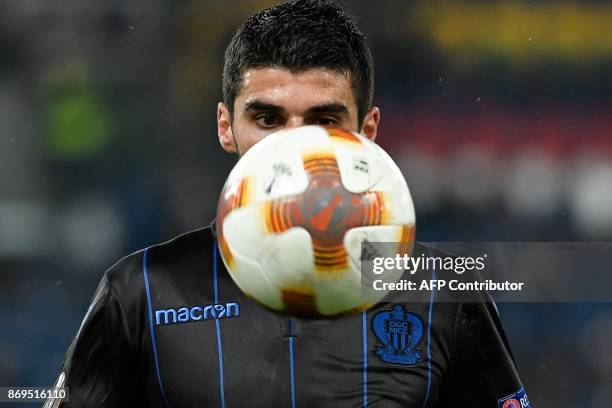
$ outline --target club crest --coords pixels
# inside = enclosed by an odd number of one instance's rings
[[[392,310],[385,310],[377,313],[374,317],[372,323],[372,328],[376,336],[382,343],[376,345],[375,352],[384,362],[407,366],[414,366],[424,358],[421,349],[417,347],[423,335],[423,323],[420,317],[413,313],[405,311],[404,307],[400,304],[396,304]]]

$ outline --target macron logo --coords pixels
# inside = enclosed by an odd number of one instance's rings
[[[173,308],[157,310],[155,312],[156,325],[163,325],[196,321],[239,317],[240,313],[239,303],[231,302],[224,304],[214,304],[201,306]]]

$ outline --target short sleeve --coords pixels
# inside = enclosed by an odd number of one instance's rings
[[[461,303],[458,307],[454,331],[454,351],[452,384],[449,388],[449,401],[454,396],[465,407],[494,407],[503,406],[504,399],[513,395],[520,399],[524,397],[524,401],[528,401],[516,367],[515,361],[501,323],[495,304],[485,293],[481,293],[481,301]],[[528,403],[520,406],[529,407]]]
[[[138,376],[135,372],[137,365],[137,358],[134,349],[134,344],[122,304],[109,280],[107,272],[103,277],[96,290],[93,298],[80,327],[65,356],[61,372],[56,385],[68,388],[69,401],[48,401],[44,407],[101,407],[132,406],[139,405],[135,401],[140,386],[136,383]]]

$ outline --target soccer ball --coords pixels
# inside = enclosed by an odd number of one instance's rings
[[[408,187],[399,169],[383,149],[361,135],[337,128],[304,126],[269,135],[250,149],[239,161],[231,172],[221,193],[217,213],[217,229],[220,252],[227,270],[239,288],[247,295],[268,308],[296,316],[311,317],[337,316],[365,310],[380,301],[387,293],[367,289],[371,286],[362,284],[361,262],[363,242],[396,242],[398,252],[411,252],[414,240],[415,226],[414,208]],[[394,277],[385,276],[386,281],[399,279],[401,271]]]

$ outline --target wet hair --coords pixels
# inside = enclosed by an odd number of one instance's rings
[[[234,102],[242,87],[244,73],[251,68],[277,67],[286,69],[293,73],[298,73],[313,69],[324,69],[350,76],[351,84],[358,111],[358,119],[360,124],[372,103],[374,82],[374,70],[371,52],[364,36],[348,13],[338,2],[331,0],[290,0],[259,12],[248,18],[237,30],[226,49],[225,54],[223,76],[223,98],[232,116],[233,114]]]

